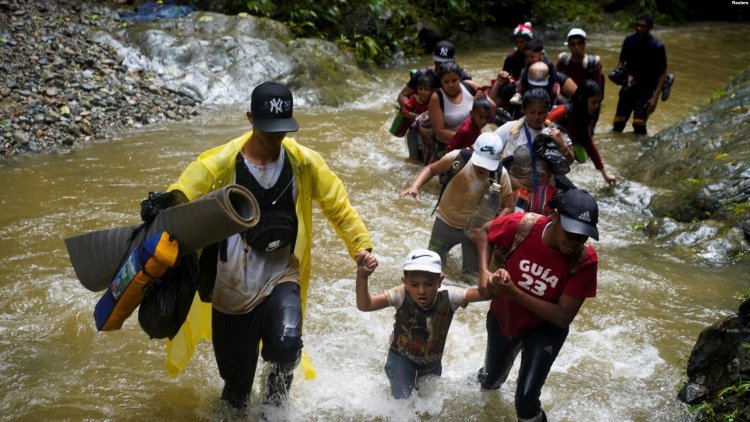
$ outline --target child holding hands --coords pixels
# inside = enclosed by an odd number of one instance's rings
[[[477,288],[464,288],[453,286],[440,287],[444,278],[440,256],[435,252],[425,249],[416,249],[408,254],[403,264],[402,284],[378,294],[370,295],[368,288],[368,279],[377,265],[364,258],[357,260],[356,292],[357,308],[362,311],[375,311],[391,306],[396,307],[395,322],[385,368],[391,387],[391,395],[397,399],[409,398],[418,380],[427,376],[440,376],[442,372],[441,362],[448,331],[455,311],[470,302],[475,302],[490,299],[481,295]]]

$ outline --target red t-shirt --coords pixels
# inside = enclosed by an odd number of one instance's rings
[[[411,112],[412,113],[420,114],[428,110],[429,102],[423,104],[419,103],[416,99],[416,95],[414,94],[409,97],[409,98],[404,104],[401,111],[404,116],[408,118],[407,113]]]
[[[482,129],[477,127],[473,122],[471,116],[469,116],[458,129],[447,146],[447,151],[451,151],[455,149],[460,149],[473,146],[476,140],[482,134]]]
[[[506,268],[515,284],[525,293],[549,302],[557,303],[562,294],[578,298],[596,297],[598,257],[593,247],[590,246],[576,273],[568,278],[569,257],[549,248],[543,243],[542,236],[545,227],[552,219],[541,216],[526,238],[507,259]],[[507,337],[519,335],[541,324],[544,320],[506,295],[491,300],[491,310],[496,318],[502,334]],[[514,213],[496,219],[491,223],[488,239],[490,244],[510,247],[524,213]]]

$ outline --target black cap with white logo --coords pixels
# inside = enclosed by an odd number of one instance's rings
[[[433,61],[440,63],[450,62],[454,61],[455,54],[455,50],[454,45],[447,41],[440,41],[434,46],[433,53]]]
[[[251,95],[251,112],[253,116],[253,126],[259,130],[265,132],[296,132],[299,128],[298,124],[293,115],[293,99],[291,91],[285,86],[277,82],[269,81],[256,86]]]
[[[556,194],[549,203],[550,208],[554,208],[559,211],[562,227],[566,232],[588,236],[598,241],[599,237],[598,230],[596,226],[598,222],[598,206],[595,200],[587,191],[580,189],[573,189],[560,194]]]

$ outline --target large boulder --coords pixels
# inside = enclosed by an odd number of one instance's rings
[[[689,357],[687,369],[688,380],[678,394],[679,400],[692,405],[707,401],[714,410],[723,409],[739,410],[746,417],[735,420],[746,420],[750,415],[750,394],[726,394],[721,398],[719,393],[726,388],[738,385],[741,381],[750,379],[750,299],[746,299],[739,309],[739,314],[707,328],[701,333]]]
[[[731,81],[722,94],[701,110],[653,136],[644,139],[642,152],[626,170],[627,177],[658,188],[648,207],[653,214],[653,219],[646,224],[646,232],[662,244],[686,246],[693,249],[697,257],[713,263],[727,264],[747,256],[750,233],[750,109],[750,68],[747,68]]]
[[[112,46],[123,58],[123,63],[135,72],[153,74],[161,84],[174,91],[182,93],[203,104],[248,104],[253,87],[266,80],[274,80],[287,84],[295,94],[295,100],[301,103],[336,106],[352,99],[358,87],[365,88],[371,80],[357,65],[353,55],[343,51],[335,44],[327,41],[295,38],[287,26],[274,20],[246,15],[231,16],[209,12],[195,12],[183,18],[135,23],[113,32],[99,31],[95,34],[96,41]]]

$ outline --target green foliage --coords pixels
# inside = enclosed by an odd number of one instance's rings
[[[697,190],[703,187],[706,183],[706,179],[698,177],[700,178],[688,178],[684,180],[679,182],[680,188],[687,190]]]
[[[746,290],[740,292],[734,297],[739,300],[737,301],[743,302],[748,299],[750,298],[750,289],[746,289]],[[750,345],[744,345],[742,346],[746,348],[750,347]]]
[[[414,54],[420,51],[417,29],[419,20],[428,19],[442,35],[447,36],[456,31],[475,33],[492,22],[492,14],[485,12],[496,9],[496,2],[484,0],[451,0],[445,1],[423,0],[302,0],[291,2],[274,2],[270,0],[228,0],[224,11],[237,13],[242,12],[274,19],[286,23],[297,38],[320,38],[334,41],[341,47],[352,52],[360,63],[382,64],[391,58],[394,53],[403,51],[407,54]]]
[[[451,39],[454,35],[467,35],[471,37],[494,24],[496,15],[504,12],[500,6],[506,3],[492,0],[299,0],[292,2],[281,2],[270,0],[225,0],[222,13],[246,13],[257,16],[268,17],[288,25],[295,37],[306,38],[320,38],[336,42],[341,47],[352,52],[361,64],[384,64],[396,53],[401,51],[408,55],[423,53],[418,32],[422,22],[435,31],[433,35]],[[602,22],[604,14],[600,3],[587,0],[549,0],[529,3],[535,20],[541,23],[561,22],[578,25]],[[671,15],[678,16],[687,6],[680,0],[627,0],[628,12],[611,24],[614,30],[629,30],[633,28],[634,14],[641,10],[650,10],[659,25],[671,22]],[[520,22],[527,18],[519,15],[515,20]]]
[[[718,392],[714,400],[710,401],[705,400],[700,403],[689,408],[688,412],[697,416],[697,419],[701,421],[720,422],[730,422],[743,421],[749,412],[750,400],[750,380],[741,380],[736,384],[725,388]],[[749,345],[743,345],[746,349]]]
[[[550,22],[560,20],[567,22],[598,22],[602,21],[603,12],[599,3],[585,0],[571,0],[567,1],[553,1],[535,2],[531,12],[543,22]]]
[[[712,102],[717,101],[723,98],[727,95],[727,92],[723,89],[718,89],[711,95],[710,100]]]

